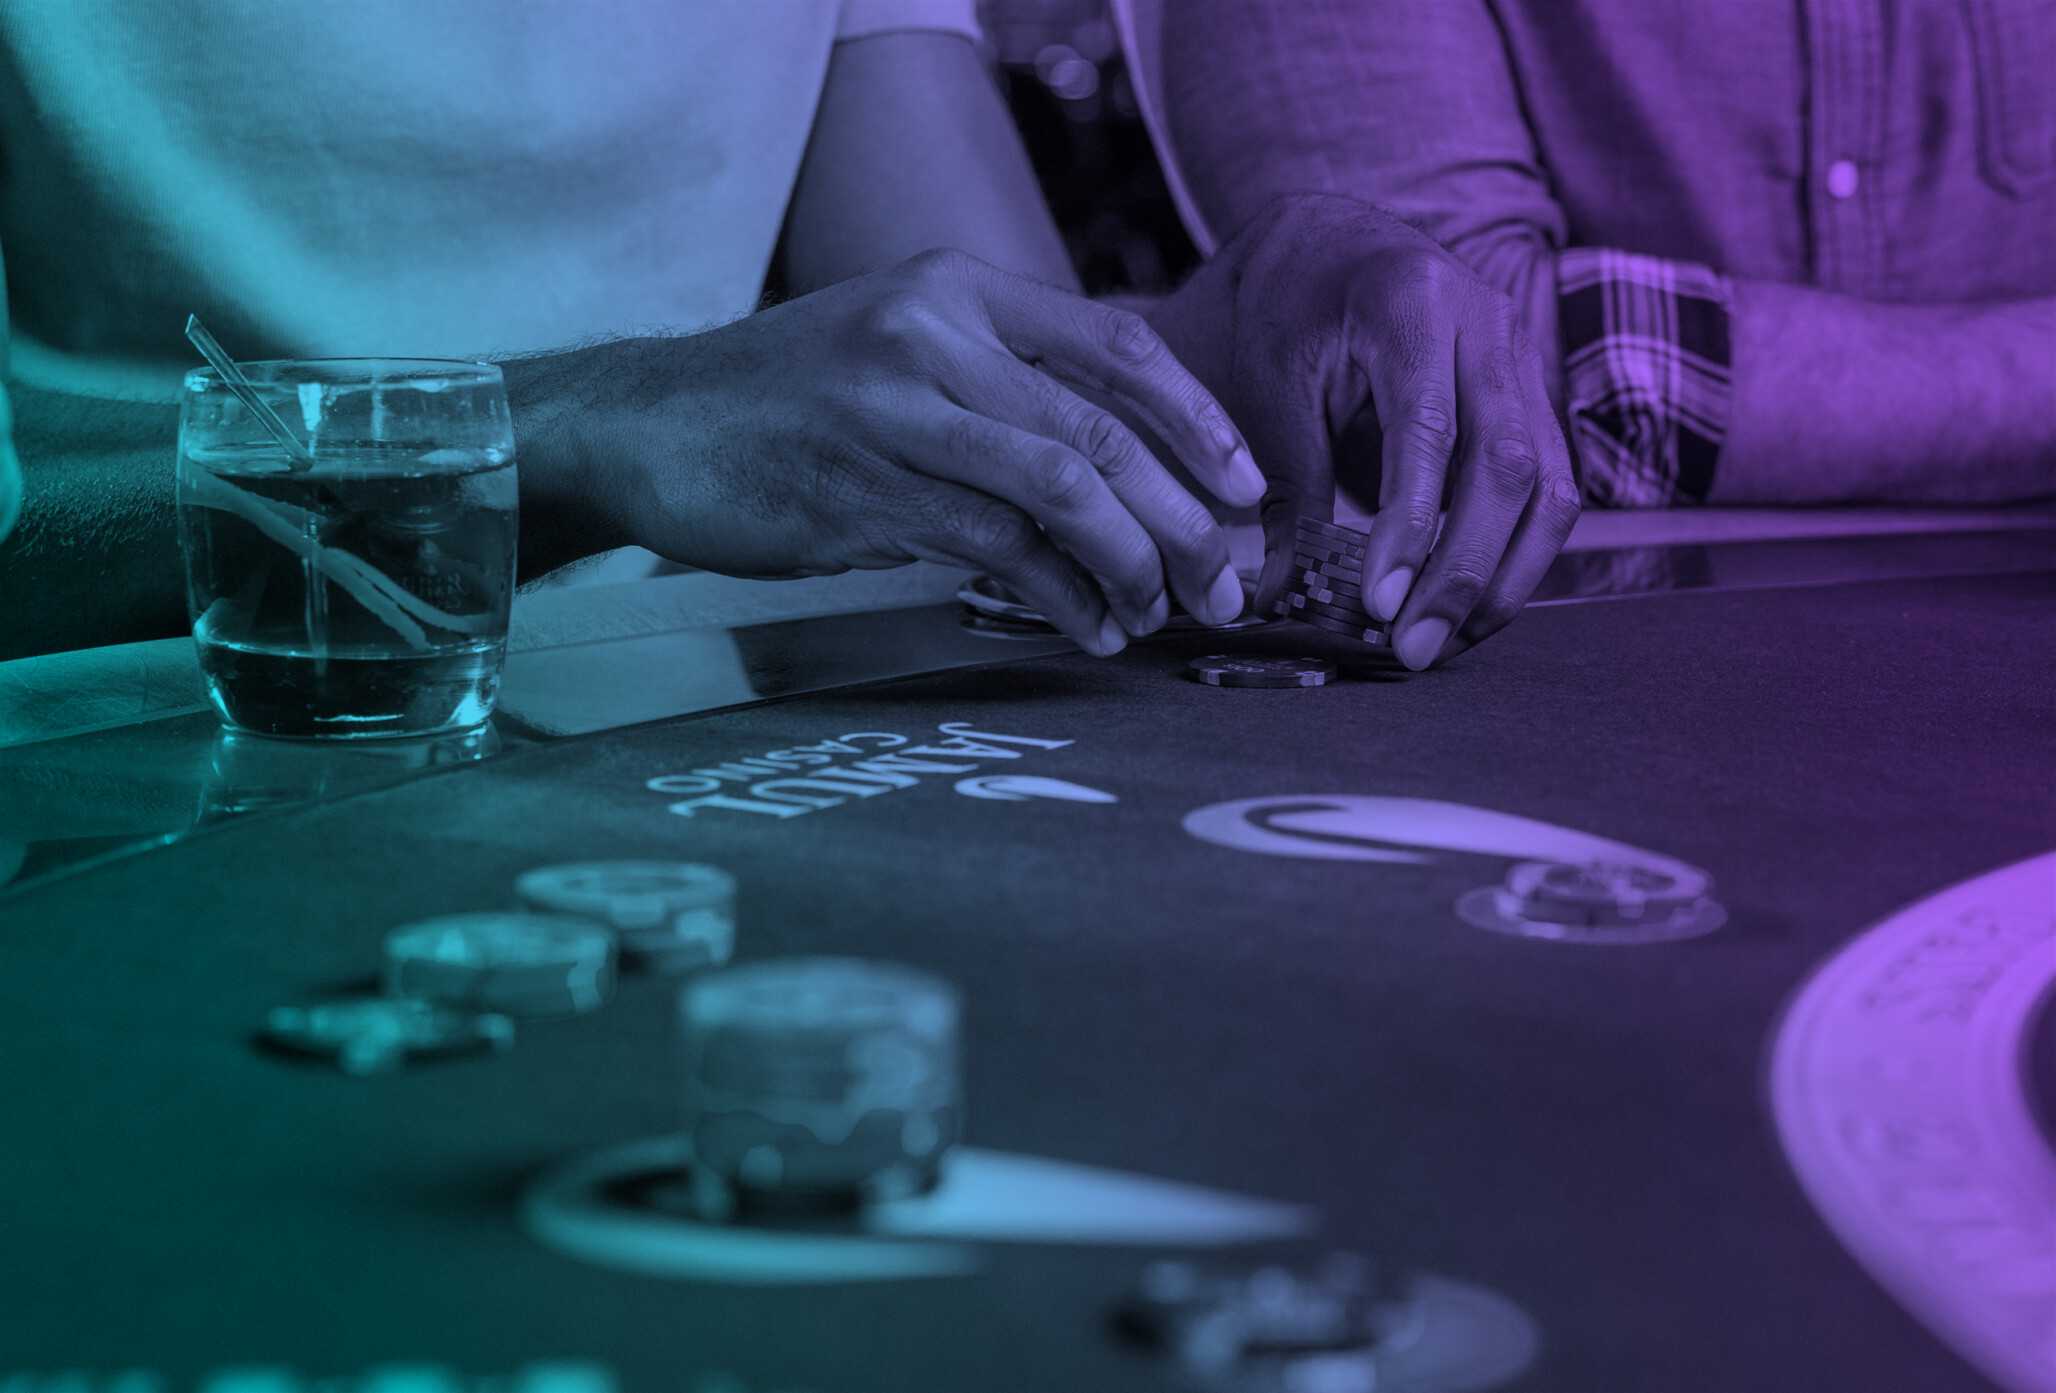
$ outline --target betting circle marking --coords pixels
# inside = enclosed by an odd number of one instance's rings
[[[1770,1103],[1785,1154],[1817,1211],[1863,1267],[1923,1324],[1989,1377],[2017,1393],[2056,1392],[2056,1163],[2032,1115],[2022,1076],[2024,1044],[2038,1011],[2056,990],[2056,852],[1968,880],[1908,907],[1858,936],[1820,966],[1791,1003],[1775,1032],[1770,1067]]]

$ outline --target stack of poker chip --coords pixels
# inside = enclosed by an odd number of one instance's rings
[[[1368,536],[1352,529],[1302,516],[1297,525],[1293,568],[1285,590],[1273,606],[1273,613],[1373,646],[1389,647],[1389,626],[1369,613],[1364,601],[1362,571]]]
[[[686,1136],[691,1152],[691,1194],[702,1217],[722,1220],[740,1213],[834,1210],[925,1192],[937,1182],[943,1157],[957,1139],[962,1116],[958,1059],[959,999],[942,980],[905,967],[837,958],[783,960],[701,974],[681,992],[682,1036],[687,1065]]]
[[[615,977],[615,944],[612,932],[584,919],[556,915],[492,912],[442,916],[406,925],[392,931],[384,941],[383,988],[392,997],[421,999],[449,1007],[529,1018],[571,1015],[595,1009],[610,997]]]
[[[650,861],[610,861],[541,867],[521,875],[516,883],[516,894],[527,904],[545,911],[575,915],[605,925],[615,933],[625,965],[667,974],[682,974],[724,965],[733,955],[736,936],[736,880],[718,867],[693,863]]]
[[[1631,943],[1668,941],[1711,933],[1726,922],[1726,910],[1711,896],[1711,878],[1695,868],[1596,861],[1578,863],[1537,861],[1514,863],[1502,884],[1476,889],[1458,900],[1459,915],[1475,926],[1531,938],[1590,943]]]

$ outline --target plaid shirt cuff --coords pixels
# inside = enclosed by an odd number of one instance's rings
[[[1608,249],[1579,248],[1557,257],[1559,308],[1572,439],[1587,496],[1604,506],[1641,507],[1704,502],[1711,485],[1730,412],[1729,280],[1707,267]]]

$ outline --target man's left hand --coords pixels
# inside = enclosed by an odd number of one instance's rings
[[[1539,357],[1517,327],[1513,304],[1433,241],[1378,209],[1338,196],[1280,198],[1148,316],[1156,330],[1237,421],[1270,485],[1262,506],[1267,557],[1256,600],[1263,611],[1280,595],[1292,566],[1296,519],[1307,513],[1331,518],[1337,468],[1360,467],[1379,504],[1362,569],[1366,608],[1392,625],[1395,648],[1405,665],[1420,670],[1489,636],[1516,617],[1569,535],[1581,505],[1567,447],[1545,390]],[[1367,440],[1366,460],[1339,458]],[[1436,537],[1446,499],[1449,522]]]

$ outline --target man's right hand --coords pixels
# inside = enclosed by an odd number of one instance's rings
[[[937,251],[692,337],[627,340],[509,369],[523,451],[524,508],[537,509],[582,488],[618,542],[633,542],[679,561],[730,574],[781,578],[896,566],[919,559],[989,570],[1089,651],[1107,655],[1165,622],[1169,593],[1203,621],[1228,623],[1244,603],[1220,526],[1118,417],[1072,389],[1088,391],[1148,425],[1201,485],[1236,506],[1257,502],[1265,485],[1231,419],[1140,317],[1014,276],[965,255]]]

